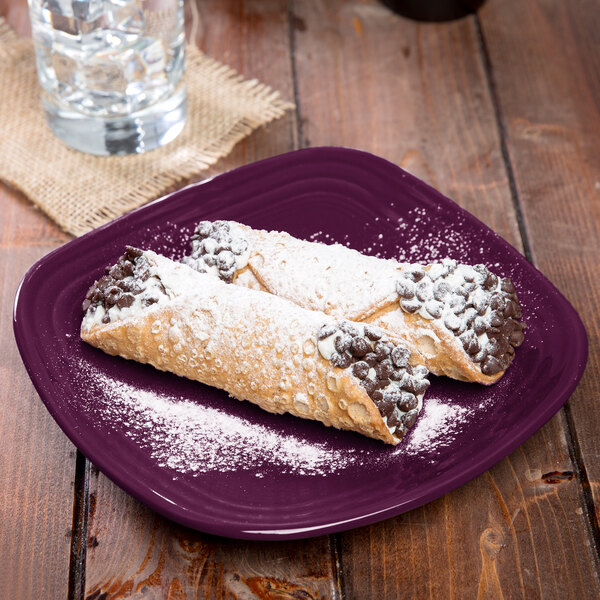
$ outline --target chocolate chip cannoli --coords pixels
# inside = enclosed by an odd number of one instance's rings
[[[149,251],[130,248],[89,290],[83,304],[84,313],[80,338],[108,353],[141,362],[224,390],[237,399],[246,399],[271,412],[288,412],[299,417],[318,420],[327,425],[357,432],[396,445],[417,419],[428,384],[427,369],[420,365],[413,366],[411,352],[374,325],[336,319],[321,312],[308,310],[277,296],[239,286],[234,286]]]
[[[512,362],[516,349],[524,339],[520,305],[514,286],[509,278],[499,278],[482,265],[464,265],[449,259],[427,266],[409,264],[368,256],[340,245],[328,245],[296,239],[287,233],[256,230],[238,223],[225,221],[199,222],[192,239],[192,253],[182,260],[197,271],[210,273],[236,285],[259,289],[289,300],[307,309],[321,311],[334,317],[380,326],[393,336],[403,339],[417,361],[433,373],[461,380],[489,384],[496,382]]]

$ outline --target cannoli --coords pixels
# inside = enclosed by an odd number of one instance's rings
[[[421,365],[412,366],[409,350],[375,326],[336,319],[321,312],[308,310],[277,296],[239,286],[228,285],[218,278],[196,272],[187,266],[151,252],[128,247],[126,252],[89,290],[83,303],[82,340],[108,353],[141,362],[224,390],[237,399],[246,399],[271,412],[288,412],[299,417],[318,420],[327,425],[354,431],[396,445],[417,419],[428,384],[426,368]]]
[[[329,245],[296,239],[287,233],[257,230],[231,221],[199,222],[192,239],[192,253],[182,261],[200,272],[212,273],[224,281],[247,287],[259,289],[289,300],[304,308],[321,311],[334,317],[379,326],[395,337],[403,340],[418,362],[435,374],[485,384],[495,383],[512,362],[516,349],[524,339],[521,309],[512,280],[493,275],[484,265],[468,266],[447,258],[438,264],[424,266],[367,256],[339,244]]]

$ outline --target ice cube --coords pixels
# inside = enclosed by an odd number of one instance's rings
[[[103,15],[104,4],[104,0],[72,0],[71,4],[72,6],[72,13],[75,18],[82,22],[89,23],[95,21]]]
[[[41,18],[43,22],[56,31],[66,33],[70,35],[77,35],[77,26],[73,14],[71,4],[69,0],[43,0],[41,4]]]
[[[117,0],[106,0],[105,6],[106,10],[107,25],[111,28],[130,34],[140,35],[144,30],[145,24],[144,14],[138,3],[133,0],[127,0],[123,1]]]

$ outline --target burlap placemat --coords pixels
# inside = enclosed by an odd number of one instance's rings
[[[18,39],[10,27],[0,17],[0,178],[20,190],[67,232],[80,235],[130,210],[158,197],[178,183],[200,173],[228,153],[236,143],[255,129],[281,116],[294,105],[281,100],[279,93],[255,80],[245,80],[230,68],[208,57],[191,44],[186,49],[186,83],[188,95],[188,117],[184,130],[176,140],[164,147],[144,154],[121,157],[99,157],[83,154],[69,149],[53,136],[45,121],[41,107],[33,47],[30,39]]]

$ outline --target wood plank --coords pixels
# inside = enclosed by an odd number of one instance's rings
[[[12,305],[17,285],[27,269],[39,258],[68,239],[19,193],[0,184],[0,335],[3,360],[0,366],[0,440],[0,540],[0,588],[4,597],[27,600],[31,598],[66,598],[69,578],[73,496],[73,481],[75,470],[75,450],[43,406],[28,377],[17,350],[12,331]],[[0,12],[19,35],[27,35],[29,28],[27,3],[0,1]]]
[[[71,539],[75,450],[43,406],[26,373],[17,350],[12,331],[12,305],[17,286],[24,273],[36,260],[67,239],[22,197],[0,185],[0,332],[2,361],[0,365],[0,533],[0,587],[3,597],[19,600],[66,597]]]
[[[496,91],[501,107],[508,151],[536,265],[552,280],[577,309],[585,324],[589,338],[590,354],[587,369],[582,382],[567,405],[576,439],[576,450],[581,456],[594,499],[597,521],[600,516],[600,466],[598,448],[600,385],[600,334],[598,286],[600,274],[600,159],[597,148],[600,137],[600,10],[595,0],[569,3],[556,0],[523,2],[512,0],[505,2],[488,2],[481,14],[481,21],[492,68]]]
[[[335,591],[331,550],[327,536],[298,542],[252,542],[226,539],[199,533],[177,525],[157,515],[123,492],[102,475],[93,471],[91,485],[86,592],[86,599],[93,600],[104,594],[109,598],[141,597],[146,598],[240,598],[298,598],[315,599],[335,597]]]
[[[90,504],[86,569],[86,598],[90,600],[105,597],[182,598],[335,598],[337,593],[334,561],[327,536],[293,543],[264,543],[229,540],[206,535],[181,527],[157,515],[123,492],[97,471],[92,471],[90,486]],[[232,66],[246,77],[255,77],[281,91],[283,97],[293,99],[286,1],[215,1],[198,3],[200,20],[197,37],[199,47],[213,57]],[[292,113],[241,142],[228,157],[221,161],[212,171],[217,172],[293,149],[296,129],[295,115]],[[188,4],[188,27],[191,27],[191,12]]]
[[[295,42],[303,144],[338,144],[363,148],[384,156],[414,172],[468,209],[520,249],[521,245],[492,99],[489,91],[474,18],[443,24],[418,24],[393,15],[375,1],[349,2],[326,2],[314,0],[295,4]],[[561,413],[531,439],[501,463],[463,488],[406,515],[340,535],[343,590],[348,598],[442,597],[475,598],[587,597],[599,592],[580,482],[574,476],[567,443],[565,417]],[[564,560],[574,567],[574,577],[564,577]],[[552,471],[561,485],[553,484]]]

